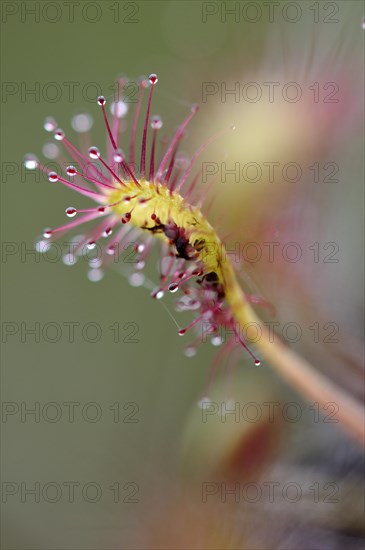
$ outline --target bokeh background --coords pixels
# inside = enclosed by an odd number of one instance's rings
[[[97,284],[86,279],[87,263],[82,260],[71,267],[32,252],[44,227],[62,224],[66,206],[84,206],[69,190],[50,185],[46,179],[24,169],[21,161],[28,151],[39,155],[50,137],[43,130],[43,119],[51,114],[71,136],[70,119],[78,112],[90,112],[94,119],[93,142],[103,148],[106,135],[95,99],[99,92],[110,98],[114,79],[122,73],[133,80],[155,71],[159,75],[152,112],[163,116],[165,135],[170,136],[195,102],[202,108],[188,130],[183,149],[189,156],[213,133],[234,124],[237,130],[210,146],[202,160],[218,169],[211,192],[217,196],[211,212],[212,223],[234,244],[278,242],[280,253],[286,242],[297,242],[304,256],[294,264],[277,255],[274,260],[245,261],[238,266],[244,284],[273,304],[280,327],[295,321],[303,331],[298,342],[290,344],[358,399],[362,399],[363,269],[363,3],[358,1],[276,3],[275,9],[259,2],[134,1],[42,2],[2,2],[2,343],[2,438],[3,548],[9,549],[306,548],[363,548],[362,451],[335,423],[329,422],[275,375],[266,362],[257,370],[243,349],[235,369],[228,374],[223,366],[210,389],[209,399],[219,406],[204,422],[199,405],[216,349],[208,343],[193,358],[187,358],[175,324],[162,304],[151,299],[147,288],[131,288],[123,275],[124,265],[113,266]],[[299,163],[304,175],[297,183],[285,181],[280,171],[270,183],[266,172],[258,182],[222,178],[222,161],[229,167],[255,162]],[[268,480],[280,484],[272,503],[265,492],[254,504],[242,494],[222,498],[222,484],[242,488],[250,481],[263,490]],[[222,420],[221,409],[254,402],[264,414],[252,423],[243,415]],[[295,81],[304,95],[296,102],[283,98],[282,91],[286,83]],[[245,99],[245,83],[257,82],[264,96],[255,102]],[[282,487],[291,481],[301,488],[301,498],[286,497]],[[278,94],[271,103],[265,82],[276,82]],[[157,283],[156,257],[147,268],[148,277]],[[267,402],[279,403],[272,420],[267,417]],[[238,89],[239,97],[221,95],[223,90]],[[205,483],[211,483],[212,494],[203,499]],[[75,323],[75,338],[70,342],[69,323]],[[100,337],[92,343],[95,334],[90,323],[97,325]],[[39,339],[26,331],[31,327],[39,331]],[[327,340],[334,326],[336,342]],[[165,300],[174,317],[173,301]],[[336,102],[324,101],[332,92]],[[324,261],[331,252],[336,262]],[[25,413],[33,407],[40,416]],[[181,326],[190,317],[178,317]],[[320,172],[314,177],[314,163]]]

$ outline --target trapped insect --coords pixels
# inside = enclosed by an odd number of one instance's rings
[[[161,240],[160,285],[151,293],[154,298],[161,299],[166,291],[181,293],[175,307],[179,310],[190,310],[200,313],[189,325],[178,332],[181,336],[189,329],[208,322],[216,345],[220,344],[219,331],[222,326],[230,335],[223,344],[223,353],[228,353],[239,344],[243,345],[258,366],[260,362],[247,347],[240,332],[232,309],[234,272],[224,253],[224,246],[203,213],[206,196],[198,189],[199,170],[191,177],[197,158],[211,142],[228,131],[219,132],[199,148],[190,160],[180,156],[178,150],[187,126],[199,110],[196,104],[191,107],[191,111],[157,161],[158,137],[163,124],[160,116],[150,116],[153,91],[158,79],[155,74],[140,80],[138,100],[132,122],[128,156],[119,146],[122,118],[126,115],[127,105],[122,99],[127,80],[118,81],[118,97],[111,104],[112,122],[108,121],[105,98],[101,95],[97,101],[102,113],[108,137],[107,153],[104,157],[96,146],[90,146],[86,152],[80,151],[49,116],[43,126],[63,145],[75,164],[80,165],[80,169],[71,164],[65,169],[66,175],[47,170],[34,155],[26,155],[25,166],[29,169],[38,168],[46,172],[51,183],[60,183],[96,202],[96,206],[80,210],[71,206],[66,209],[66,216],[75,220],[59,227],[44,230],[43,238],[48,239],[37,246],[45,251],[50,241],[89,221],[98,221],[97,225],[78,241],[72,252],[65,257],[65,263],[73,264],[84,248],[93,249],[100,240],[107,239],[97,268],[90,269],[89,278],[95,280],[101,278],[101,266],[105,267],[121,252],[123,243],[137,241],[135,248],[137,254],[136,269],[128,279],[134,287],[144,283],[143,268],[153,245],[157,240]],[[138,163],[136,156],[136,136],[144,94],[149,86],[149,95],[143,125],[143,135]],[[72,121],[75,131],[84,136],[89,127],[87,115],[80,116]],[[187,355],[193,355],[201,338],[199,335],[187,348]],[[148,151],[148,129],[153,133]],[[98,168],[92,161],[99,162]]]
[[[102,277],[102,266],[106,267],[119,252],[123,243],[137,241],[135,248],[138,258],[129,280],[132,286],[144,285],[143,268],[155,242],[161,242],[160,283],[151,293],[154,298],[161,299],[166,291],[180,293],[175,306],[178,311],[192,310],[196,316],[188,326],[179,330],[181,336],[194,327],[196,331],[195,339],[186,347],[186,355],[192,356],[203,339],[202,330],[208,323],[213,345],[223,345],[217,356],[216,365],[242,345],[259,366],[260,361],[247,346],[242,336],[243,328],[252,322],[259,327],[260,336],[255,343],[260,352],[281,375],[307,399],[317,401],[323,405],[331,400],[339,405],[339,420],[359,442],[364,442],[363,410],[361,406],[318,372],[315,368],[280,341],[271,339],[269,332],[250,305],[267,305],[264,300],[244,293],[222,241],[208,220],[209,212],[206,201],[207,192],[202,193],[199,188],[200,169],[195,173],[197,159],[213,141],[231,129],[219,132],[211,137],[188,159],[179,153],[179,147],[184,137],[186,127],[198,112],[198,107],[193,105],[189,114],[179,127],[168,145],[158,155],[160,131],[163,125],[161,117],[150,115],[153,92],[158,80],[156,73],[139,81],[139,94],[132,120],[128,154],[120,148],[119,142],[124,126],[120,122],[129,109],[123,99],[123,89],[128,81],[119,79],[117,96],[111,105],[112,120],[110,124],[106,111],[106,100],[102,95],[98,98],[108,137],[106,155],[102,155],[98,147],[88,145],[80,150],[66,136],[52,117],[47,117],[44,124],[45,130],[53,133],[55,140],[61,142],[74,163],[67,166],[64,174],[48,170],[32,153],[25,156],[25,167],[32,170],[37,168],[46,173],[50,182],[64,185],[93,201],[96,206],[77,209],[71,206],[66,209],[66,215],[74,220],[64,225],[43,231],[43,240],[36,244],[39,251],[47,250],[47,243],[86,222],[97,221],[96,225],[83,236],[77,238],[72,251],[65,258],[65,263],[73,264],[84,248],[93,249],[103,238],[107,240],[97,264],[89,273],[89,279],[96,281]],[[84,114],[72,118],[72,125],[84,146],[89,141],[88,132],[91,127],[91,116]],[[144,120],[139,163],[136,157],[136,136],[144,95],[148,87],[149,92]],[[51,159],[57,158],[58,150],[51,145],[45,151]],[[223,342],[219,335],[222,329],[229,337]],[[153,138],[148,140],[149,127]]]

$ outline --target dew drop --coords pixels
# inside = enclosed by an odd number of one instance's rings
[[[103,278],[104,274],[104,273],[101,269],[95,268],[94,268],[90,270],[87,275],[89,280],[92,282],[98,282]]]
[[[33,170],[37,168],[39,163],[38,159],[35,155],[31,154],[27,154],[24,158],[24,164],[25,168],[29,170]]]
[[[128,105],[126,102],[122,101],[117,101],[119,102],[115,102],[111,103],[110,107],[110,111],[112,115],[117,117],[118,118],[123,118],[128,112]]]
[[[51,132],[55,131],[57,127],[57,123],[55,119],[53,117],[49,116],[45,118],[43,127],[47,132]]]
[[[145,281],[145,276],[141,273],[134,273],[130,275],[128,279],[129,284],[134,287],[138,287],[143,286],[143,285]]]
[[[168,290],[172,293],[173,293],[177,292],[179,288],[179,284],[175,282],[176,283],[172,283],[168,286]]]
[[[65,212],[67,216],[68,217],[72,218],[73,217],[77,214],[77,210],[73,207],[68,207],[65,211]]]
[[[94,146],[93,146],[89,148],[88,153],[91,159],[96,159],[100,158],[100,153],[98,148]]]
[[[82,133],[86,132],[90,130],[93,124],[93,119],[89,114],[85,113],[81,113],[76,115],[71,119],[71,125],[74,131],[79,132],[77,133]]]
[[[99,96],[97,99],[97,103],[101,106],[105,105],[106,101],[105,97],[103,96]]]
[[[156,115],[152,117],[151,122],[151,128],[157,130],[157,129],[161,129],[163,125],[163,122],[160,116]]]
[[[63,130],[59,129],[55,131],[54,138],[59,141],[61,141],[65,138],[65,134]]]
[[[71,165],[67,167],[66,170],[67,175],[71,176],[75,176],[77,173],[77,171],[75,167]]]
[[[58,174],[55,172],[51,172],[48,174],[48,178],[51,183],[53,183],[57,182],[59,178],[58,179]]]
[[[156,74],[154,73],[153,73],[149,75],[149,81],[151,85],[155,85],[158,81],[158,78]]]

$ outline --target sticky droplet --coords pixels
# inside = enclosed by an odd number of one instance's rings
[[[88,279],[92,282],[98,282],[103,278],[104,274],[104,273],[101,269],[97,268],[92,268],[94,269],[89,270],[88,275],[87,273]]]
[[[71,125],[74,131],[78,132],[79,133],[84,133],[88,131],[92,128],[93,123],[93,119],[89,114],[85,113],[81,113],[76,115],[71,119]]]
[[[93,146],[89,148],[88,153],[91,159],[96,159],[100,158],[100,152],[98,148],[94,146]]]
[[[128,112],[128,105],[126,102],[122,101],[117,101],[119,102],[115,102],[111,103],[110,107],[110,111],[112,115],[117,117],[118,118],[123,118]]]
[[[54,138],[59,141],[61,141],[65,138],[65,134],[63,130],[59,129],[55,131]]]
[[[24,164],[25,168],[29,170],[33,170],[37,168],[39,163],[38,159],[35,155],[31,154],[27,154],[24,158]]]
[[[75,167],[70,165],[70,166],[67,167],[66,170],[67,175],[71,176],[75,176],[77,173],[77,171]]]
[[[70,266],[76,264],[77,260],[77,258],[74,254],[68,253],[63,256],[62,260],[65,265]]]
[[[158,300],[162,299],[164,295],[164,291],[160,289],[156,289],[158,290],[153,291],[151,295],[154,298]]]
[[[55,119],[53,117],[49,116],[45,118],[43,127],[47,132],[51,132],[55,131],[57,127],[57,123]]]
[[[77,210],[73,207],[68,207],[65,211],[65,212],[67,216],[68,217],[72,218],[73,217],[77,214]]]
[[[206,404],[212,403],[211,399],[207,396],[205,396],[200,400],[199,400],[197,404],[199,408],[203,409]]]
[[[48,174],[48,178],[51,183],[53,183],[57,182],[59,178],[57,173],[55,172],[51,172]]]
[[[59,150],[58,146],[54,143],[48,143],[43,146],[42,151],[43,155],[47,158],[52,160],[57,158],[59,154]]]
[[[120,163],[122,162],[124,157],[123,158],[123,153],[121,149],[118,149],[114,152],[113,156],[113,160],[118,163]]]
[[[160,116],[156,115],[152,117],[151,122],[151,128],[154,129],[161,129],[163,125],[163,122]]]
[[[184,352],[185,356],[190,358],[195,356],[197,352],[197,349],[193,346],[187,346],[184,350]]]
[[[107,237],[111,235],[112,233],[112,229],[111,227],[107,227],[102,233],[103,238],[104,237]]]
[[[223,338],[220,336],[214,336],[211,340],[212,345],[215,346],[220,346],[223,342]]]
[[[35,248],[37,252],[42,253],[46,253],[49,249],[51,245],[52,244],[48,241],[44,240],[41,240],[35,243]]]
[[[128,279],[129,284],[134,287],[138,287],[143,286],[143,285],[145,281],[145,277],[142,273],[136,272],[132,274],[131,274]]]

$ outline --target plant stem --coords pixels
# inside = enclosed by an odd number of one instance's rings
[[[229,280],[226,288],[229,289],[227,297],[239,326],[243,327],[249,323],[255,323],[261,327],[260,339],[255,343],[264,357],[279,374],[307,400],[317,401],[322,409],[326,410],[328,403],[334,403],[338,406],[337,417],[340,423],[357,442],[365,446],[365,410],[358,401],[316,370],[312,365],[280,341],[278,337],[274,339],[247,301],[243,291],[239,285],[233,270],[228,269],[225,274]]]

